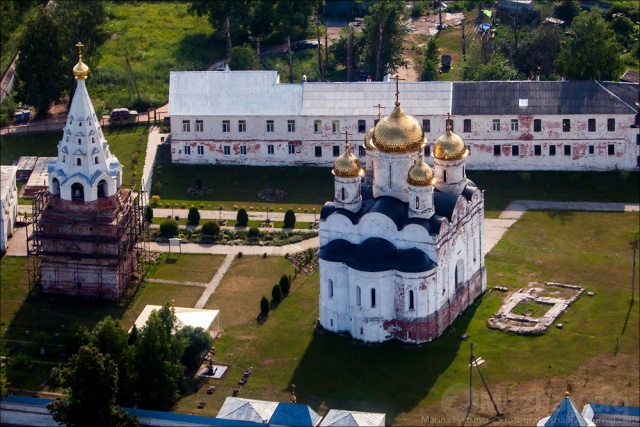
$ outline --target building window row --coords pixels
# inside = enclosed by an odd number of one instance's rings
[[[494,156],[502,156],[502,145],[496,144],[493,148],[493,152]],[[511,145],[511,156],[519,156],[520,145]],[[607,144],[607,155],[615,155],[615,144]],[[534,145],[534,156],[542,156],[542,145]],[[556,145],[550,145],[548,148],[548,156],[556,156]],[[570,156],[572,151],[571,149],[571,145],[564,145],[563,148],[565,156]],[[588,145],[588,155],[595,155],[595,145]],[[425,146],[425,153],[427,148],[429,148]]]

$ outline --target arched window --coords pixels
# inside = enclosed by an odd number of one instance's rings
[[[464,270],[463,272],[464,263],[462,259],[459,259],[456,265],[455,274],[455,285],[457,291],[461,287],[464,282]]]
[[[84,188],[82,184],[78,183],[74,183],[71,187],[72,197],[72,201],[83,202],[84,200]]]
[[[346,196],[345,193],[345,189],[343,186],[341,189],[341,198],[344,202]]]
[[[390,163],[389,168],[389,174],[388,185],[390,189],[392,186],[392,166]]]
[[[107,197],[107,184],[105,180],[101,180],[98,184],[97,189],[97,194],[98,198],[103,198]]]
[[[356,286],[356,300],[357,306],[361,306],[361,298],[362,298],[361,294],[361,290],[360,286]]]
[[[333,282],[330,278],[328,281],[328,288],[329,298],[333,298],[334,295]]]
[[[51,189],[51,193],[55,195],[59,194],[59,181],[57,178],[53,178],[52,181]]]
[[[82,121],[79,121],[78,124],[80,128],[82,125]]]
[[[376,292],[375,288],[372,288],[371,291],[371,307],[374,308],[376,307]]]
[[[82,164],[81,158],[77,158],[76,161],[77,166],[81,166]]]
[[[414,310],[414,292],[415,291],[411,290],[409,292],[409,310]]]
[[[446,184],[447,180],[447,172],[445,169],[443,172],[443,180]]]
[[[416,196],[415,201],[415,208],[416,210],[419,209],[419,198],[420,197]]]

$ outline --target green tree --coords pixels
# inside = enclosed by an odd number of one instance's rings
[[[595,10],[590,12],[582,12],[574,19],[571,28],[572,35],[562,41],[560,51],[555,63],[558,72],[573,80],[618,80],[622,70],[621,52],[622,48],[617,41],[615,33],[599,13]]]
[[[554,78],[555,74],[554,62],[560,50],[560,43],[564,36],[561,28],[557,26],[550,27],[546,26],[532,29],[523,40],[517,56],[515,58],[514,63],[517,69],[525,75],[533,77],[539,69],[541,78],[548,80]]]
[[[260,230],[256,227],[251,227],[248,232],[247,235],[247,237],[252,238],[256,238],[260,236]]]
[[[20,58],[16,65],[17,83],[17,100],[36,107],[38,117],[46,117],[51,103],[59,99],[64,86],[65,78],[72,74],[72,69],[67,67],[63,60],[65,49],[63,44],[62,31],[59,24],[49,11],[40,6],[30,13],[23,26],[24,30],[20,35],[18,48],[20,52]]]
[[[402,56],[402,46],[407,30],[405,23],[406,18],[405,13],[406,9],[404,0],[389,0],[374,3],[368,10],[365,20],[365,26],[363,30],[365,41],[365,48],[363,61],[366,68],[372,72],[375,81],[381,81],[385,74],[407,64]]]
[[[199,208],[191,206],[188,212],[187,220],[188,218],[188,223],[192,225],[199,225],[200,219],[200,214],[198,209]]]
[[[214,341],[209,332],[200,327],[194,328],[190,326],[186,326],[178,331],[176,335],[178,339],[185,339],[188,343],[180,362],[188,369],[195,369],[200,365],[201,361],[200,355],[211,347]]]
[[[153,219],[154,215],[153,209],[151,206],[147,205],[145,208],[145,220],[149,223],[151,223]]]
[[[440,51],[438,44],[435,38],[431,37],[427,45],[422,73],[421,80],[426,81],[433,81],[437,80],[439,73]]]
[[[295,228],[296,218],[294,211],[292,209],[288,209],[285,214],[284,219],[284,227],[287,228]]]
[[[289,276],[285,274],[283,274],[280,279],[279,282],[283,295],[287,295],[289,293],[291,284],[290,281]]]
[[[570,25],[572,21],[581,11],[579,3],[577,0],[564,0],[556,6],[554,10],[554,16],[559,19],[563,20],[568,25]]]
[[[70,355],[77,353],[80,347],[90,344],[91,338],[90,332],[87,327],[83,325],[76,321],[72,324],[68,330],[63,336],[63,341],[65,348],[66,353]]]
[[[264,316],[268,315],[270,309],[269,304],[270,306],[269,301],[266,296],[263,296],[260,302],[260,313],[263,317]]]
[[[177,397],[178,384],[185,368],[179,363],[187,345],[186,341],[171,334],[168,329],[167,318],[163,319],[161,312],[153,311],[149,317],[146,324],[139,333],[139,337],[135,343],[135,350],[134,365],[136,373],[136,388],[139,398],[139,407],[147,409],[160,410],[167,410],[173,406]]]
[[[84,346],[70,358],[69,363],[61,372],[61,381],[63,386],[67,391],[66,400],[58,400],[47,404],[47,408],[56,422],[70,426],[133,426],[138,424],[136,419],[124,413],[115,404],[116,398],[118,370],[114,361],[101,353],[94,346]]]
[[[282,298],[282,290],[279,284],[275,284],[272,289],[272,298],[274,302],[280,302]]]
[[[510,64],[509,60],[503,57],[498,51],[494,51],[491,55],[487,64],[478,64],[479,60],[477,59],[469,61],[464,70],[464,74],[465,80],[479,81],[492,80],[512,80],[516,78],[517,74],[517,70]]]
[[[178,222],[173,219],[169,218],[168,218],[160,224],[160,234],[166,237],[171,237],[175,236],[178,232]]]
[[[203,224],[201,231],[204,235],[213,237],[214,236],[218,235],[220,231],[220,226],[217,221],[213,220],[212,221],[208,221]]]
[[[247,212],[245,208],[240,208],[237,213],[237,218],[236,216],[237,224],[237,225],[242,227],[247,226],[249,218]]]
[[[230,69],[235,71],[240,70],[259,70],[261,67],[255,50],[248,44],[245,44],[241,46],[235,46],[230,49],[228,55],[228,65]]]

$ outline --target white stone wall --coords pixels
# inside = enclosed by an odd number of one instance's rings
[[[634,114],[623,115],[569,115],[459,116],[453,117],[454,132],[463,138],[470,150],[467,167],[473,169],[519,170],[637,170],[637,157],[640,153],[636,140],[639,128],[630,128],[634,121]],[[365,130],[372,126],[376,116],[365,117],[308,117],[254,116],[250,117],[222,116],[215,117],[171,116],[172,162],[191,164],[296,165],[331,166],[335,160],[333,147],[338,146],[338,153],[342,152],[344,135],[333,131],[332,120],[339,120],[339,132],[347,130],[352,133],[351,149],[365,164],[365,156],[360,150],[366,133],[358,131],[358,120],[366,120]],[[429,147],[445,130],[445,120],[440,116],[422,116],[411,111],[421,124],[423,119],[430,119],[430,132],[425,133]],[[571,130],[563,133],[562,122],[565,118],[571,120]],[[533,119],[541,119],[541,132],[533,132]],[[588,132],[588,119],[596,119],[596,132]],[[607,119],[615,119],[615,131],[607,131]],[[246,120],[246,132],[238,132],[238,120]],[[295,120],[295,132],[287,132],[287,120]],[[229,120],[230,132],[222,133],[222,120]],[[464,132],[464,119],[471,119],[471,132]],[[267,132],[267,120],[274,120],[274,132]],[[493,119],[500,120],[500,131],[493,131]],[[190,120],[189,132],[183,131],[182,120]],[[314,132],[314,120],[321,120],[320,132]],[[196,131],[196,120],[203,120],[203,131]],[[570,155],[564,156],[564,147],[567,143],[572,146]],[[511,130],[511,120],[518,120],[518,131]],[[493,155],[494,145],[500,145],[500,156]],[[549,155],[550,145],[557,147],[555,156]],[[512,145],[518,145],[518,155],[512,155]],[[190,145],[191,155],[185,154],[184,145]],[[608,155],[609,144],[614,145],[614,154]],[[540,156],[535,153],[535,145],[540,145]],[[294,153],[289,155],[289,144],[294,146]],[[322,153],[316,157],[316,147],[320,147]],[[203,148],[202,154],[197,154],[200,144]],[[593,145],[593,154],[589,154],[589,145]],[[224,151],[225,146],[230,147],[228,156]],[[242,146],[246,146],[246,154],[242,154]],[[273,145],[273,153],[269,151],[268,145]]]
[[[13,166],[3,166],[2,180],[3,179],[2,185],[4,189],[0,207],[2,214],[0,218],[0,253],[6,252],[9,238],[13,235],[13,229],[17,220],[18,210],[18,197],[16,179],[16,174],[17,168]]]

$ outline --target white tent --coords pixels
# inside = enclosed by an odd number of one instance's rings
[[[320,426],[352,426],[356,427],[361,426],[384,426],[386,417],[384,413],[378,413],[362,412],[331,409],[326,415],[320,424]]]
[[[175,329],[178,330],[186,326],[190,326],[194,328],[201,327],[206,330],[210,330],[215,321],[214,331],[219,331],[219,310],[198,309],[182,307],[174,307],[175,311],[176,321]],[[158,305],[147,305],[135,321],[136,328],[139,330],[144,327],[152,311],[158,311],[163,307]]]
[[[259,423],[263,423],[268,422],[278,406],[279,402],[274,402],[239,398],[231,397],[227,397],[224,403],[216,417],[224,419],[242,421],[249,421]]]

